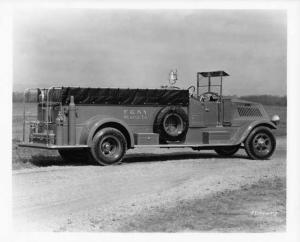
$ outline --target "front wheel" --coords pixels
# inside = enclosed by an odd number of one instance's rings
[[[265,127],[256,127],[250,134],[247,138],[244,143],[246,152],[251,159],[255,159],[262,160],[270,158],[274,152],[276,147],[276,140],[273,134],[269,128]]]
[[[114,128],[103,128],[95,134],[92,144],[91,148],[91,152],[93,159],[101,165],[111,165],[113,164],[120,163],[124,156],[126,151],[127,143],[126,145],[126,140],[123,134],[118,130]]]

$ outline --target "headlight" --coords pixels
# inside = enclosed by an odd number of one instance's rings
[[[278,125],[280,121],[280,119],[279,115],[273,115],[272,120],[271,118],[272,123],[275,123],[273,124]]]

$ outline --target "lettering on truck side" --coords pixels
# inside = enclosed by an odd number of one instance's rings
[[[146,110],[136,109],[127,109],[123,110],[123,118],[126,119],[133,120],[131,119],[142,120],[147,120],[148,118],[147,112]]]

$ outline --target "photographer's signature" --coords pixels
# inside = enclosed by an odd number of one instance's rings
[[[251,212],[251,216],[256,216],[254,217],[259,216],[277,216],[278,214],[278,212],[276,211],[260,211],[254,210],[252,211]]]

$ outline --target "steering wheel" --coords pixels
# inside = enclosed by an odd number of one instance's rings
[[[194,94],[196,89],[195,86],[191,85],[193,86],[188,87],[187,89],[189,92],[192,97],[193,95]]]
[[[201,102],[208,101],[215,101],[219,100],[219,96],[218,93],[212,92],[206,92],[202,94],[201,93],[200,100]]]

